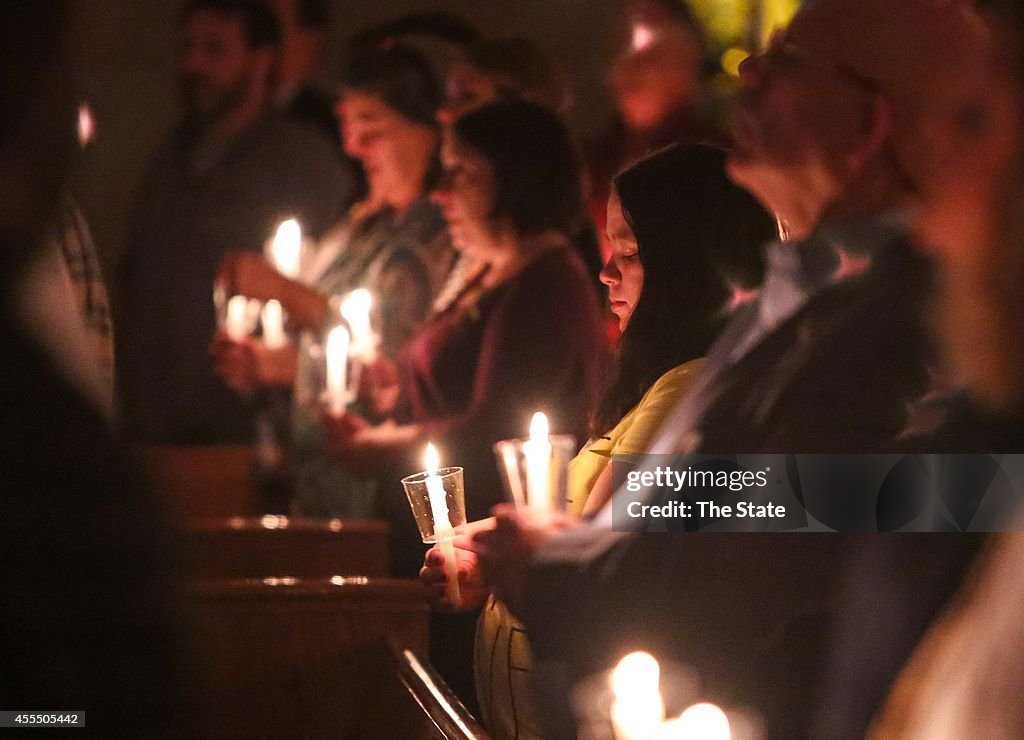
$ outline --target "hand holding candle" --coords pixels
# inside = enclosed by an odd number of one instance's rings
[[[530,422],[529,438],[502,440],[494,444],[495,456],[507,495],[516,506],[526,508],[533,514],[543,518],[564,510],[567,502],[568,466],[577,451],[575,440],[571,435],[550,435],[549,422],[544,413],[536,412]]]
[[[413,474],[401,480],[422,538],[425,543],[435,543],[444,560],[446,597],[451,607],[458,608],[462,602],[458,579],[458,564],[454,543],[454,538],[466,529],[463,472],[461,467],[439,468],[438,455],[432,444],[428,444],[425,454],[425,472]]]
[[[443,482],[437,474],[439,463],[438,455],[433,445],[428,443],[425,454],[426,478],[425,482],[433,519],[435,539],[445,559],[444,565],[447,577],[447,597],[452,606],[458,606],[461,600],[459,588],[456,556],[453,542],[455,531],[451,524]]]

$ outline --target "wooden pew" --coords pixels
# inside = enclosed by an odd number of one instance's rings
[[[397,705],[394,713],[382,707],[385,718],[403,725],[403,735],[379,734],[373,720],[382,711],[369,711],[387,692],[383,689],[396,673],[381,662],[382,643],[426,655],[428,635],[428,609],[419,583],[405,580],[337,577],[332,579],[273,578],[200,583],[190,591],[186,610],[204,682],[206,736],[220,738],[308,738],[431,737],[425,718]]]
[[[268,515],[261,517],[233,517],[225,519],[205,519],[189,521],[180,531],[182,546],[189,559],[193,578],[200,580],[259,578],[270,575],[308,578],[341,575],[385,576],[388,571],[388,527],[386,522],[365,520],[321,520]]]
[[[135,448],[135,453],[172,518],[181,521],[198,518],[222,518],[263,513],[249,477],[253,462],[253,452],[251,446],[237,445],[199,446],[172,446],[144,445]]]

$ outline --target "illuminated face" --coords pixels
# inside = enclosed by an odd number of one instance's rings
[[[997,245],[1002,224],[1024,196],[1020,183],[1020,174],[1024,161],[1024,98],[1008,64],[1000,60],[985,76],[985,81],[965,84],[963,95],[931,121],[932,137],[942,148],[942,167],[936,168],[935,177],[923,187],[923,205],[918,214],[917,231],[923,245],[946,264],[962,266],[972,262],[982,263]]]
[[[668,28],[653,32],[648,30],[645,37],[641,26],[632,51],[617,60],[611,71],[609,83],[618,108],[630,129],[649,130],[663,124],[673,115],[692,101],[697,94],[699,77],[700,48],[695,38],[684,30]]]
[[[439,121],[445,125],[451,125],[462,115],[499,99],[498,89],[495,81],[465,62],[453,66],[446,81],[446,100],[438,115]]]
[[[387,199],[389,194],[419,188],[436,144],[436,135],[431,127],[408,120],[374,94],[357,90],[346,90],[337,107],[344,137],[345,152],[360,161],[364,169],[372,192]]]
[[[866,102],[877,92],[856,76],[830,64],[818,38],[837,31],[832,28],[822,28],[821,15],[803,13],[797,16],[785,34],[776,36],[765,51],[744,61],[740,67],[741,96],[734,127],[735,148],[730,154],[728,169],[732,179],[749,190],[774,211],[784,216],[796,212],[806,216],[807,204],[826,204],[840,187],[844,173],[845,154],[858,142],[858,128],[864,119]]]
[[[609,199],[607,207],[607,238],[611,248],[611,254],[600,275],[601,282],[608,286],[610,309],[618,317],[620,330],[624,330],[639,300],[643,288],[644,269],[640,260],[638,243],[635,235],[624,215],[619,196],[613,192]]]
[[[460,141],[450,132],[445,138],[442,148],[443,178],[432,197],[440,207],[448,225],[453,244],[457,249],[479,259],[487,260],[491,256],[490,249],[493,226],[490,218],[496,198],[496,183],[492,164],[483,156]]]
[[[214,120],[238,106],[248,95],[260,72],[258,68],[261,53],[247,46],[242,22],[239,18],[212,10],[200,10],[188,17],[183,24],[179,53],[179,85],[184,106],[189,115],[204,120]]]

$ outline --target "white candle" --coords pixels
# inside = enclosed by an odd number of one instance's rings
[[[447,597],[452,605],[458,605],[461,599],[458,578],[457,564],[453,540],[455,533],[450,520],[443,481],[436,473],[439,466],[439,456],[433,445],[428,443],[425,453],[425,465],[427,476],[425,480],[434,527],[435,540],[440,548],[445,560],[446,584]]]
[[[288,338],[284,330],[283,310],[280,303],[276,300],[270,300],[262,308],[261,319],[264,345],[269,349],[280,349],[288,344]]]
[[[651,737],[664,722],[664,705],[660,689],[660,666],[653,656],[645,652],[633,652],[621,659],[611,675],[611,686],[614,697],[610,712],[617,740],[637,740]]]
[[[656,740],[731,740],[731,728],[727,715],[718,706],[708,703],[699,703],[689,707],[678,717],[663,724],[659,730]]]
[[[249,300],[245,297],[237,294],[228,301],[224,327],[225,333],[232,341],[241,342],[250,334],[251,330],[248,314]]]
[[[301,227],[295,219],[289,219],[284,221],[279,225],[272,243],[272,261],[276,269],[287,278],[294,280],[299,277],[301,270],[301,258],[302,236]]]
[[[349,332],[343,327],[339,326],[332,329],[328,335],[325,349],[326,357],[326,377],[327,393],[330,411],[336,416],[344,414],[348,399],[348,393],[346,385],[347,364],[349,343]]]
[[[363,363],[370,363],[376,358],[377,341],[370,324],[370,312],[372,305],[372,295],[367,289],[361,288],[353,291],[344,298],[340,306],[340,312],[342,316],[349,325],[352,335],[351,353]]]
[[[523,445],[526,462],[527,496],[528,506],[537,513],[549,513],[553,508],[550,487],[550,464],[552,448],[548,437],[549,429],[548,420],[542,412],[536,412],[531,419],[529,439]]]

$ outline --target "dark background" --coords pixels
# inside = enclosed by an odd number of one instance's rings
[[[84,98],[91,106],[97,123],[96,138],[84,153],[74,181],[74,192],[92,226],[99,251],[107,269],[116,261],[141,171],[149,156],[178,117],[175,81],[175,32],[179,2],[158,0],[110,0],[92,3],[77,36],[79,47],[74,73]],[[344,40],[354,33],[411,12],[442,9],[472,22],[485,36],[524,35],[542,45],[571,74],[576,100],[572,121],[582,132],[591,132],[605,121],[611,107],[603,83],[605,67],[618,45],[627,39],[620,0],[334,0],[331,39],[326,50],[321,77],[325,85],[338,78]]]

